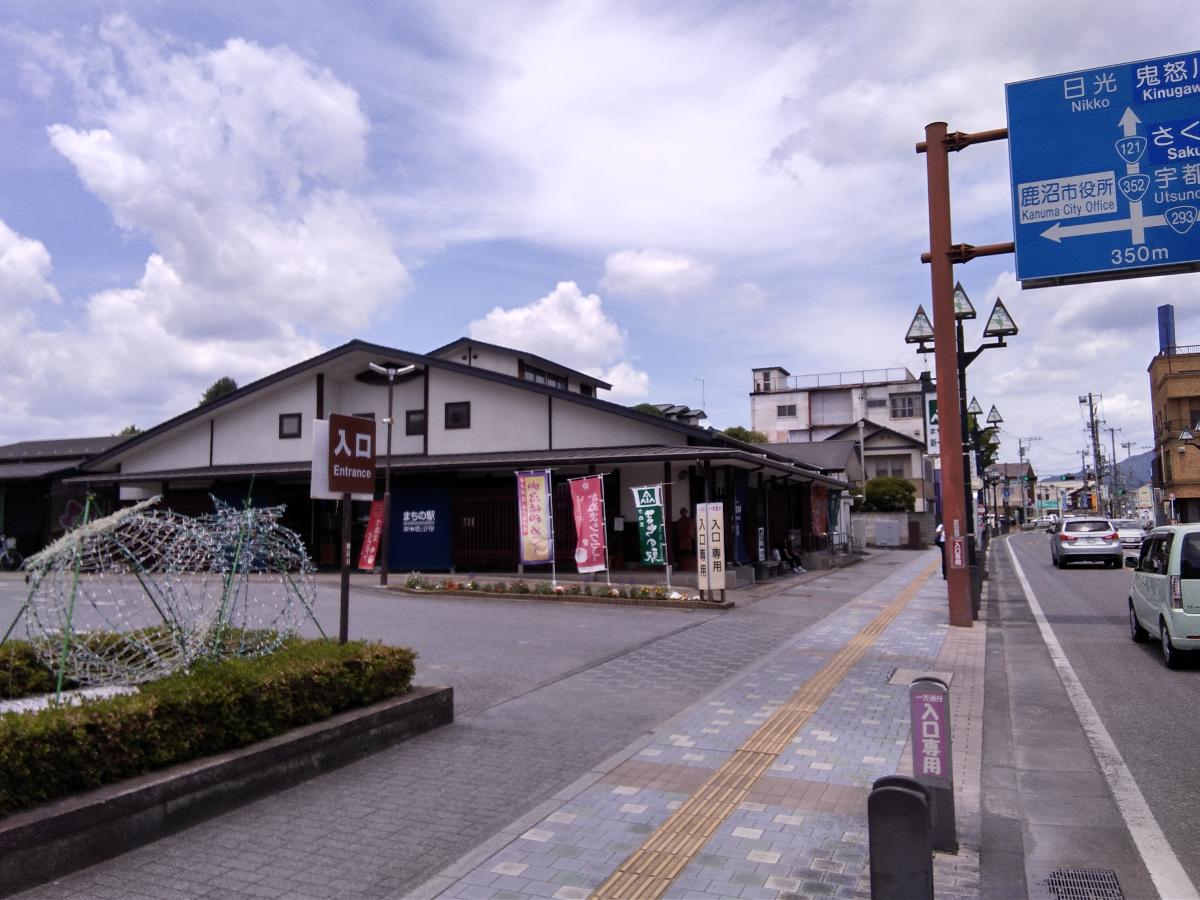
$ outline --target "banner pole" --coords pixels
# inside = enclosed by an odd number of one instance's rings
[[[606,585],[611,588],[611,571],[609,551],[608,528],[606,505],[604,474],[601,472],[601,490],[602,516],[604,524],[605,550],[605,565]]]
[[[547,469],[547,504],[549,524],[549,548],[552,578],[552,588],[557,587],[556,562],[556,553],[554,519],[554,496],[552,476],[552,469]]]
[[[663,503],[662,507],[663,513],[664,531],[663,542],[664,564],[667,593],[671,593],[670,575],[671,571],[669,552],[669,546],[670,542],[669,533],[667,526],[670,521],[665,502],[665,485],[660,485],[660,499]]]

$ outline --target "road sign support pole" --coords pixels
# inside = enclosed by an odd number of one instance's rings
[[[947,130],[946,122],[935,122],[926,126],[925,150],[927,167],[931,283],[937,392],[942,473],[943,514],[947,544],[956,539],[965,539],[967,532],[964,480],[962,426],[959,404],[959,372],[953,296],[954,285],[951,232]],[[971,628],[973,616],[969,590],[969,569],[951,557],[947,570],[949,625]]]
[[[341,500],[342,510],[341,523],[342,560],[341,565],[339,643],[344,644],[348,641],[349,595],[351,547],[351,494],[343,493]]]

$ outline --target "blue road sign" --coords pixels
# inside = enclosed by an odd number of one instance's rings
[[[1027,287],[1200,269],[1200,63],[1198,52],[1054,76],[1006,85],[1006,93],[1017,278]]]

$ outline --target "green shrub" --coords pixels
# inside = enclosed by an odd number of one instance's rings
[[[0,699],[8,700],[55,691],[56,677],[38,656],[32,645],[24,641],[7,641],[0,649]],[[67,682],[72,689],[77,686],[72,682]]]
[[[173,675],[143,686],[138,694],[31,713],[0,715],[0,814],[34,806],[65,795],[119,781],[163,767],[234,749],[352,708],[408,692],[414,672],[416,655],[411,649],[361,642],[340,645],[332,642],[291,639],[278,651],[265,657],[199,663],[191,672]]]

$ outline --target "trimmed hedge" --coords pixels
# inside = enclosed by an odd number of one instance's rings
[[[363,642],[341,645],[327,641],[291,639],[278,651],[265,657],[201,663],[186,674],[178,674],[141,686],[140,693],[33,713],[0,715],[0,815],[183,762],[231,750],[328,717],[340,712],[409,692],[417,654],[410,649]]]
[[[0,700],[8,700],[52,692],[55,690],[56,680],[55,674],[50,671],[34,650],[32,645],[24,641],[8,641],[0,647]],[[71,689],[78,686],[69,680],[63,687]]]

